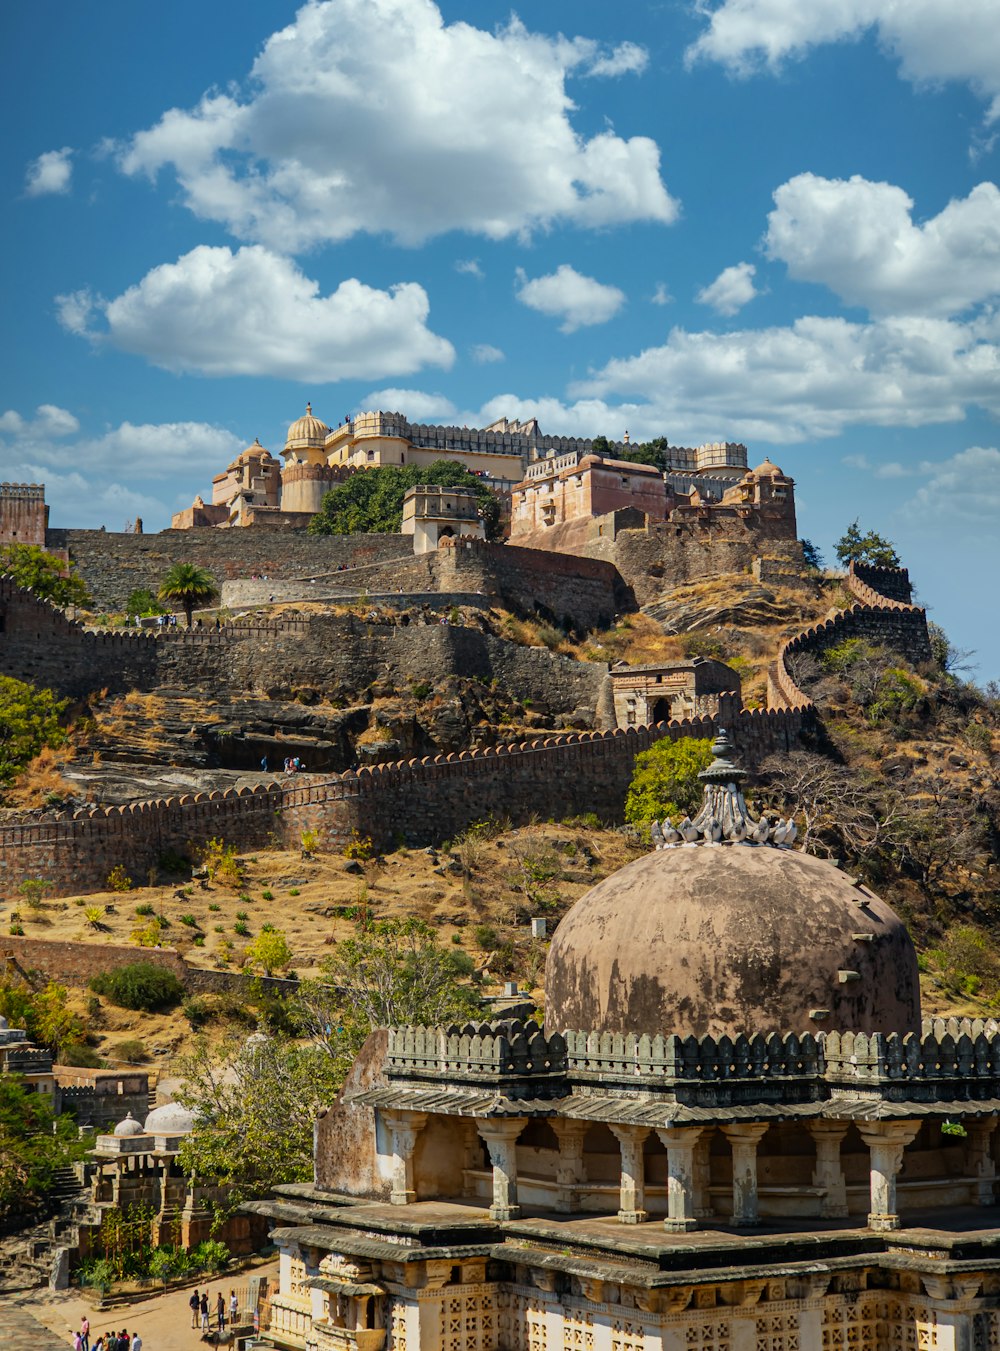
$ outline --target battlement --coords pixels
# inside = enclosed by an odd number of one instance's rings
[[[920,1033],[892,1034],[849,1032],[722,1036],[635,1035],[576,1031],[549,1034],[535,1022],[518,1020],[477,1025],[391,1029],[385,1066],[390,1081],[432,1080],[492,1085],[501,1091],[505,1080],[528,1078],[567,1097],[586,1099],[596,1093],[664,1094],[679,1101],[722,1106],[770,1100],[803,1103],[839,1100],[846,1096],[934,1104],[982,1101],[1000,1096],[1000,1029],[996,1022],[945,1020],[926,1021]]]
[[[0,502],[7,500],[14,500],[44,502],[45,484],[0,483]]]

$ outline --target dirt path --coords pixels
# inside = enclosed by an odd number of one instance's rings
[[[130,1333],[139,1330],[145,1351],[199,1351],[202,1346],[201,1331],[191,1330],[189,1303],[191,1287],[155,1294],[139,1303],[120,1305],[97,1312],[89,1292],[74,1290],[59,1293],[37,1292],[11,1300],[21,1310],[26,1311],[69,1346],[85,1312],[91,1320],[92,1340],[112,1328],[119,1330],[127,1327]],[[247,1272],[242,1272],[213,1279],[208,1285],[210,1305],[214,1308],[216,1296],[221,1289],[227,1301],[231,1287],[246,1288]],[[279,1265],[276,1261],[253,1268],[253,1276],[276,1277]]]

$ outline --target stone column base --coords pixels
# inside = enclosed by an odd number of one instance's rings
[[[868,1214],[868,1228],[876,1232],[886,1232],[896,1230],[900,1228],[900,1220],[898,1215],[894,1214]]]
[[[617,1213],[617,1219],[619,1223],[626,1224],[639,1224],[648,1221],[648,1213],[644,1210],[619,1210]]]
[[[416,1192],[412,1190],[393,1190],[390,1194],[390,1203],[393,1205],[405,1205],[413,1203],[416,1198]]]
[[[678,1233],[690,1232],[694,1230],[698,1227],[698,1222],[694,1217],[680,1219],[668,1218],[663,1221],[664,1228],[667,1232]]]
[[[489,1212],[490,1218],[496,1221],[504,1222],[520,1218],[521,1212],[521,1208],[518,1204],[513,1206],[499,1207],[490,1206]]]

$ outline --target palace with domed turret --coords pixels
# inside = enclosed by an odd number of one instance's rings
[[[666,446],[664,470],[626,458],[634,448],[627,435],[596,453],[592,439],[543,435],[536,419],[520,422],[501,418],[482,429],[413,423],[397,412],[363,411],[331,428],[307,406],[305,414],[289,426],[281,461],[256,440],[213,478],[210,503],[200,497],[171,520],[174,529],[242,526],[304,528],[320,508],[325,493],[353,473],[383,466],[428,466],[441,459],[453,460],[483,479],[511,505],[511,533],[522,544],[552,548],[559,528],[629,509],[657,522],[692,513],[698,517],[757,517],[772,537],[795,539],[794,484],[770,460],[749,471],[746,446],[728,441],[693,447]]]

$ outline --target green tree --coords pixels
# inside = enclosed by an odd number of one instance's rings
[[[24,1029],[31,1040],[49,1047],[56,1053],[84,1041],[86,1027],[80,1016],[68,1009],[68,988],[50,980],[37,989],[24,981],[9,978],[0,982],[0,1013],[12,1027]]]
[[[422,484],[458,488],[475,493],[487,538],[499,539],[501,531],[501,512],[499,500],[481,479],[454,461],[441,459],[428,466],[384,466],[356,472],[325,495],[319,511],[310,523],[310,532],[321,534],[394,533],[401,529],[403,500],[407,488]]]
[[[169,569],[162,579],[158,593],[159,599],[180,603],[185,613],[188,627],[192,625],[193,610],[197,607],[204,606],[217,597],[219,593],[215,580],[207,571],[191,563],[177,563]]]
[[[131,590],[126,603],[126,613],[129,617],[159,615],[164,613],[164,607],[160,605],[154,593],[149,588],[139,588]]]
[[[0,548],[0,572],[9,575],[21,587],[29,588],[38,596],[64,608],[71,605],[86,606],[92,602],[84,582],[71,574],[72,564],[68,567],[63,559],[34,545],[11,544]]]
[[[468,982],[469,960],[466,954],[442,946],[435,931],[422,921],[411,917],[404,919],[388,919],[359,924],[355,936],[339,943],[333,956],[324,963],[325,976],[348,993],[346,1002],[369,1027],[432,1024],[467,1017],[479,1008],[479,1000]]]
[[[651,821],[693,814],[699,807],[704,792],[697,774],[712,761],[711,743],[709,739],[684,737],[674,741],[664,738],[637,756],[632,780],[627,793],[625,808],[625,821],[642,827]]]
[[[811,541],[807,539],[802,539],[801,542],[803,554],[803,559],[806,567],[815,571],[822,571],[824,566],[823,557],[818,547]]]
[[[247,946],[244,952],[246,964],[254,968],[259,968],[268,976],[289,966],[292,960],[292,951],[283,932],[277,929],[265,930],[260,932]]]
[[[182,1141],[179,1160],[187,1175],[225,1187],[226,1205],[218,1209],[220,1219],[251,1197],[264,1195],[276,1184],[311,1179],[313,1163],[313,1128],[317,1111],[335,1099],[357,1048],[357,1039],[345,1037],[334,1053],[314,1045],[300,1046],[289,1040],[257,1036],[241,1041],[232,1039],[214,1047],[200,1037],[191,1053],[177,1062],[182,1081],[178,1099],[197,1114],[198,1128]]]
[[[846,565],[852,560],[863,565],[899,568],[900,559],[893,544],[872,530],[862,533],[857,518],[835,545],[835,553],[840,563]]]
[[[59,721],[69,700],[59,700],[49,689],[41,689],[8,676],[0,676],[0,783],[10,783],[24,767],[46,746],[55,748],[63,744],[67,737]]]
[[[0,1073],[0,1223],[15,1214],[20,1215],[40,1204],[51,1186],[57,1168],[82,1155],[76,1124],[70,1114],[55,1119],[51,1105],[46,1096],[27,1089],[19,1075]]]

